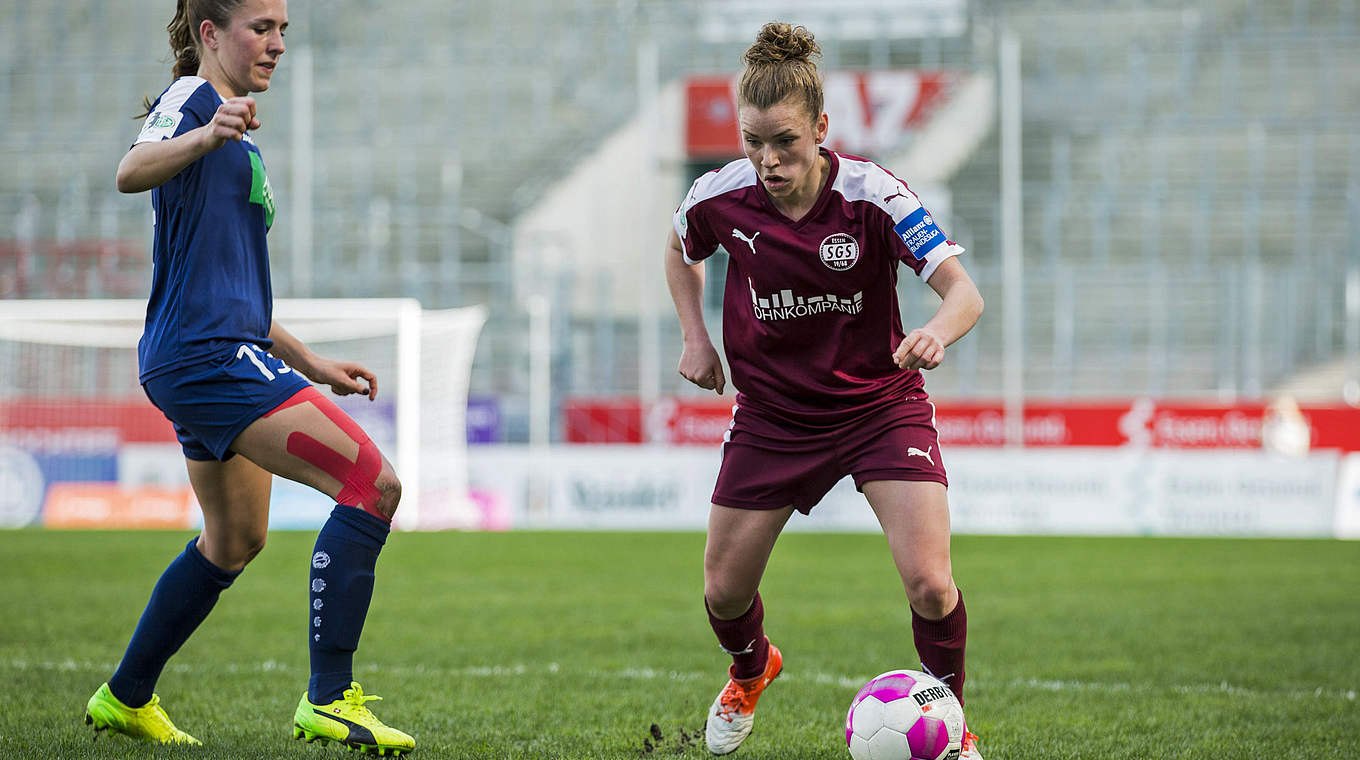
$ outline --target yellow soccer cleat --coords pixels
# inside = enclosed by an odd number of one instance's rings
[[[295,713],[293,733],[294,739],[304,739],[309,743],[316,741],[328,742],[333,741],[370,754],[395,757],[412,752],[415,748],[415,740],[405,733],[386,725],[370,712],[364,703],[382,698],[364,694],[358,682],[351,682],[350,688],[344,691],[343,698],[326,705],[314,705],[304,693]]]
[[[159,704],[159,695],[153,695],[148,703],[138,708],[130,708],[112,695],[108,683],[104,683],[87,702],[85,723],[94,727],[96,740],[101,731],[112,730],[135,739],[170,744],[201,745],[200,741],[175,727]]]

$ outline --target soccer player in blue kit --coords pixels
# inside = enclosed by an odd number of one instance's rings
[[[374,698],[352,680],[352,662],[372,594],[375,565],[400,498],[400,483],[391,465],[359,426],[307,380],[341,394],[377,395],[376,376],[359,364],[319,357],[272,320],[272,296],[266,238],[276,207],[261,155],[250,133],[261,125],[250,93],[266,91],[283,52],[287,17],[286,0],[178,0],[175,18],[167,28],[175,58],[172,84],[148,108],[144,127],[117,169],[117,187],[128,194],[151,190],[155,216],[153,282],[139,355],[140,380],[149,398],[173,424],[185,455],[190,482],[203,512],[203,531],[173,560],[158,581],[116,672],[88,701],[85,721],[96,728],[161,743],[200,744],[171,723],[152,690],[163,668],[266,541],[272,473],[312,486],[337,502],[311,554],[307,622],[311,677],[294,715],[293,737],[336,742],[377,754],[394,755],[414,750],[413,738],[380,722],[365,705]]]

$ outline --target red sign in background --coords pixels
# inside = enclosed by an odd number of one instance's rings
[[[1223,405],[1137,399],[1121,401],[1081,402],[1027,401],[1024,416],[1024,440],[1029,446],[1107,446],[1138,445],[1167,448],[1259,448],[1267,404],[1258,402]],[[121,443],[175,443],[172,426],[157,409],[144,399],[81,400],[52,397],[0,401],[0,443],[41,452],[113,453]],[[568,398],[563,405],[564,437],[567,443],[640,443],[650,441],[682,445],[719,444],[730,423],[734,397],[721,398],[669,397],[649,406],[633,397]],[[1001,402],[937,400],[936,425],[944,445],[988,446],[1004,444],[1004,411]],[[1360,451],[1360,409],[1340,404],[1302,404],[1299,409],[1311,429],[1311,448]]]
[[[0,402],[0,440],[22,448],[52,450],[115,448],[120,443],[172,442],[176,440],[171,423],[144,397],[102,399],[50,397],[25,397]]]
[[[1122,401],[1082,402],[1027,402],[1024,414],[1024,440],[1028,446],[1147,446],[1161,448],[1261,449],[1262,426],[1268,407],[1263,403],[1219,405],[1141,399]],[[571,443],[640,443],[648,441],[682,445],[712,445],[720,442],[731,421],[732,399],[665,399],[650,407],[633,398],[583,399],[568,399],[564,406],[565,438]],[[937,401],[936,424],[943,446],[997,446],[1005,442],[1004,408],[1000,402]],[[1299,408],[1311,431],[1311,448],[1360,452],[1360,409],[1343,405],[1304,405]]]
[[[187,527],[193,522],[193,497],[188,487],[118,483],[117,463],[125,444],[156,443],[174,445],[172,425],[145,399],[82,400],[50,397],[0,401],[0,453],[29,462],[32,516],[20,520],[36,519],[40,505],[43,524],[55,527]],[[1024,417],[1024,440],[1030,447],[1145,447],[1167,449],[1259,450],[1268,409],[1264,402],[1220,405],[1135,399],[1097,402],[1027,402]],[[565,440],[569,443],[658,444],[713,446],[721,442],[732,418],[733,397],[668,397],[650,405],[630,397],[570,398],[563,404]],[[942,444],[955,447],[1002,445],[1005,436],[1004,413],[1000,402],[937,401],[936,422]],[[1360,408],[1337,405],[1301,405],[1300,414],[1307,424],[1311,448],[1360,452]],[[22,494],[24,483],[9,483]]]
[[[825,79],[825,107],[831,122],[827,145],[832,150],[871,155],[900,146],[906,133],[922,126],[931,112],[948,97],[951,85],[958,75],[953,72],[882,69],[878,70],[829,72]],[[686,144],[689,157],[697,159],[733,159],[742,155],[735,101],[735,78],[731,76],[693,76],[686,83]]]
[[[41,514],[42,525],[64,528],[185,528],[192,524],[195,502],[188,486],[156,486],[120,483],[118,458],[128,444],[174,444],[176,440],[171,424],[145,397],[95,398],[70,398],[51,396],[18,398],[0,402],[0,457],[8,457],[9,472],[22,482],[5,485],[25,492],[8,518],[21,526]]]

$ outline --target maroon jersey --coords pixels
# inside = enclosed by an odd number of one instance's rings
[[[903,182],[873,162],[822,150],[831,165],[825,185],[813,208],[800,220],[792,221],[775,208],[748,159],[737,160],[696,180],[673,220],[688,262],[693,265],[721,250],[729,254],[723,317],[724,346],[740,407],[803,428],[823,429],[836,426],[905,398],[923,385],[920,372],[900,370],[891,359],[903,336],[896,291],[898,261],[927,281],[941,261],[964,250],[943,234],[915,194]]]

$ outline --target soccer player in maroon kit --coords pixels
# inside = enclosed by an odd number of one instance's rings
[[[737,400],[712,501],[704,563],[706,608],[721,647],[733,657],[728,680],[706,716],[706,741],[713,754],[731,753],[750,734],[756,700],[782,668],[782,655],[763,633],[764,610],[757,588],[774,543],[794,510],[807,513],[838,480],[849,473],[881,523],[910,602],[914,642],[924,668],[946,682],[962,702],[967,611],[952,577],[946,479],[931,405],[919,370],[937,368],[946,348],[974,326],[983,308],[982,297],[956,257],[963,249],[947,238],[908,186],[875,163],[820,148],[829,127],[814,57],[820,48],[805,28],[770,22],[747,52],[738,95],[738,115],[746,158],[698,178],[676,214],[666,257],[667,279],[685,340],[678,372],[702,388],[724,392],[723,366],[707,332],[702,316],[703,262],[721,247],[729,253],[722,333]],[[943,303],[926,325],[903,334],[895,289],[900,261],[938,293]],[[961,758],[981,760],[974,735],[966,732]]]

